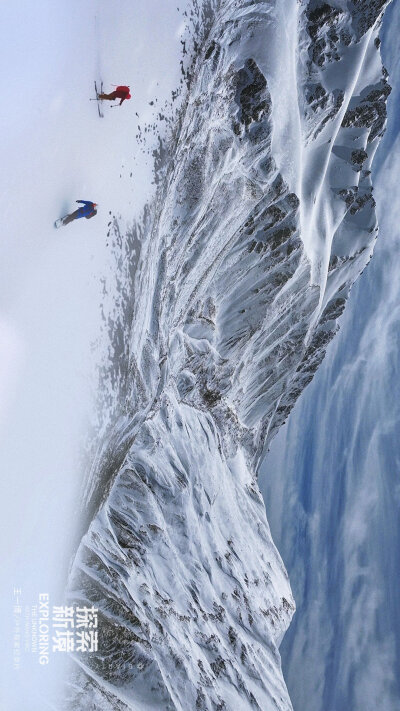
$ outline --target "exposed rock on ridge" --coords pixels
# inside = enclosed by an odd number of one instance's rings
[[[67,694],[73,708],[186,710],[291,709],[281,672],[278,645],[295,609],[286,573],[272,541],[256,478],[260,456],[316,370],[335,331],[352,283],[370,258],[377,233],[369,166],[384,126],[385,102],[389,90],[374,42],[376,21],[383,4],[345,3],[303,5],[287,2],[283,8],[265,2],[224,0],[215,8],[210,33],[198,57],[169,168],[141,246],[141,260],[136,278],[133,322],[126,325],[125,395],[120,414],[94,466],[88,492],[106,486],[103,500],[78,550],[71,575],[69,599],[96,605],[100,611],[100,653],[77,657],[74,681]]]

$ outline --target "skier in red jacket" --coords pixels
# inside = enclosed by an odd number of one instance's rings
[[[130,99],[131,97],[130,90],[129,86],[117,86],[115,90],[109,94],[103,93],[98,94],[98,99],[103,100],[113,100],[119,98],[120,100],[119,106],[121,105],[125,99]]]

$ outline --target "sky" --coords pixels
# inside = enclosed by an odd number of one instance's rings
[[[42,693],[57,677],[55,660],[53,668],[40,667],[33,657],[20,671],[13,670],[13,588],[22,589],[22,606],[34,604],[40,592],[49,593],[53,604],[62,605],[61,596],[79,509],[80,486],[84,475],[79,463],[80,446],[92,411],[96,364],[102,355],[100,306],[103,278],[112,268],[107,224],[115,214],[123,230],[132,223],[153,193],[151,156],[142,150],[152,150],[155,139],[151,135],[143,145],[135,139],[148,123],[154,122],[180,81],[181,38],[185,28],[182,12],[186,4],[168,0],[117,0],[116,4],[92,0],[38,0],[34,3],[17,3],[7,0],[3,4],[0,37],[0,79],[5,91],[0,109],[0,129],[3,143],[0,188],[2,235],[0,242],[0,443],[2,520],[1,551],[2,565],[0,611],[5,630],[0,669],[9,680],[1,686],[1,707],[13,711],[25,709],[29,689],[30,711],[46,708]],[[116,109],[104,106],[104,119],[98,118],[96,102],[92,102],[95,79],[104,81],[105,91],[112,91],[112,84],[130,84],[132,99]],[[53,226],[55,219],[75,209],[78,198],[99,202],[98,215],[90,221],[82,220],[56,231]]]
[[[400,63],[398,52],[400,5],[395,3],[387,11],[381,34],[384,63],[389,71],[393,90],[388,103],[388,128],[375,159],[373,173],[380,231],[373,258],[352,290],[340,329],[313,381],[300,398],[288,420],[274,441],[264,463],[260,483],[274,540],[287,568],[298,610],[281,646],[283,670],[295,711],[337,711],[341,709],[395,711],[400,707],[400,590],[398,580],[400,565],[400,403],[399,392],[400,372],[400,132]]]

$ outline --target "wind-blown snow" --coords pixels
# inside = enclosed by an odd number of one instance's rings
[[[100,610],[100,653],[75,657],[76,667],[67,694],[72,708],[166,709],[291,709],[277,650],[294,610],[288,579],[271,537],[256,478],[262,454],[322,360],[353,283],[371,256],[377,231],[369,168],[386,121],[385,103],[390,90],[382,70],[376,39],[382,2],[355,5],[343,1],[330,5],[225,0],[207,9],[188,90],[155,201],[148,212],[141,233],[141,252],[123,339],[119,368],[124,385],[116,416],[103,437],[87,483],[85,502],[94,515],[83,537],[71,573],[68,599],[95,604]]]

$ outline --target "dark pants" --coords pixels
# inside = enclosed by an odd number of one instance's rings
[[[77,210],[63,218],[63,224],[66,225],[73,221],[74,220],[79,218],[83,216],[80,213],[79,215],[80,210],[78,208]]]

